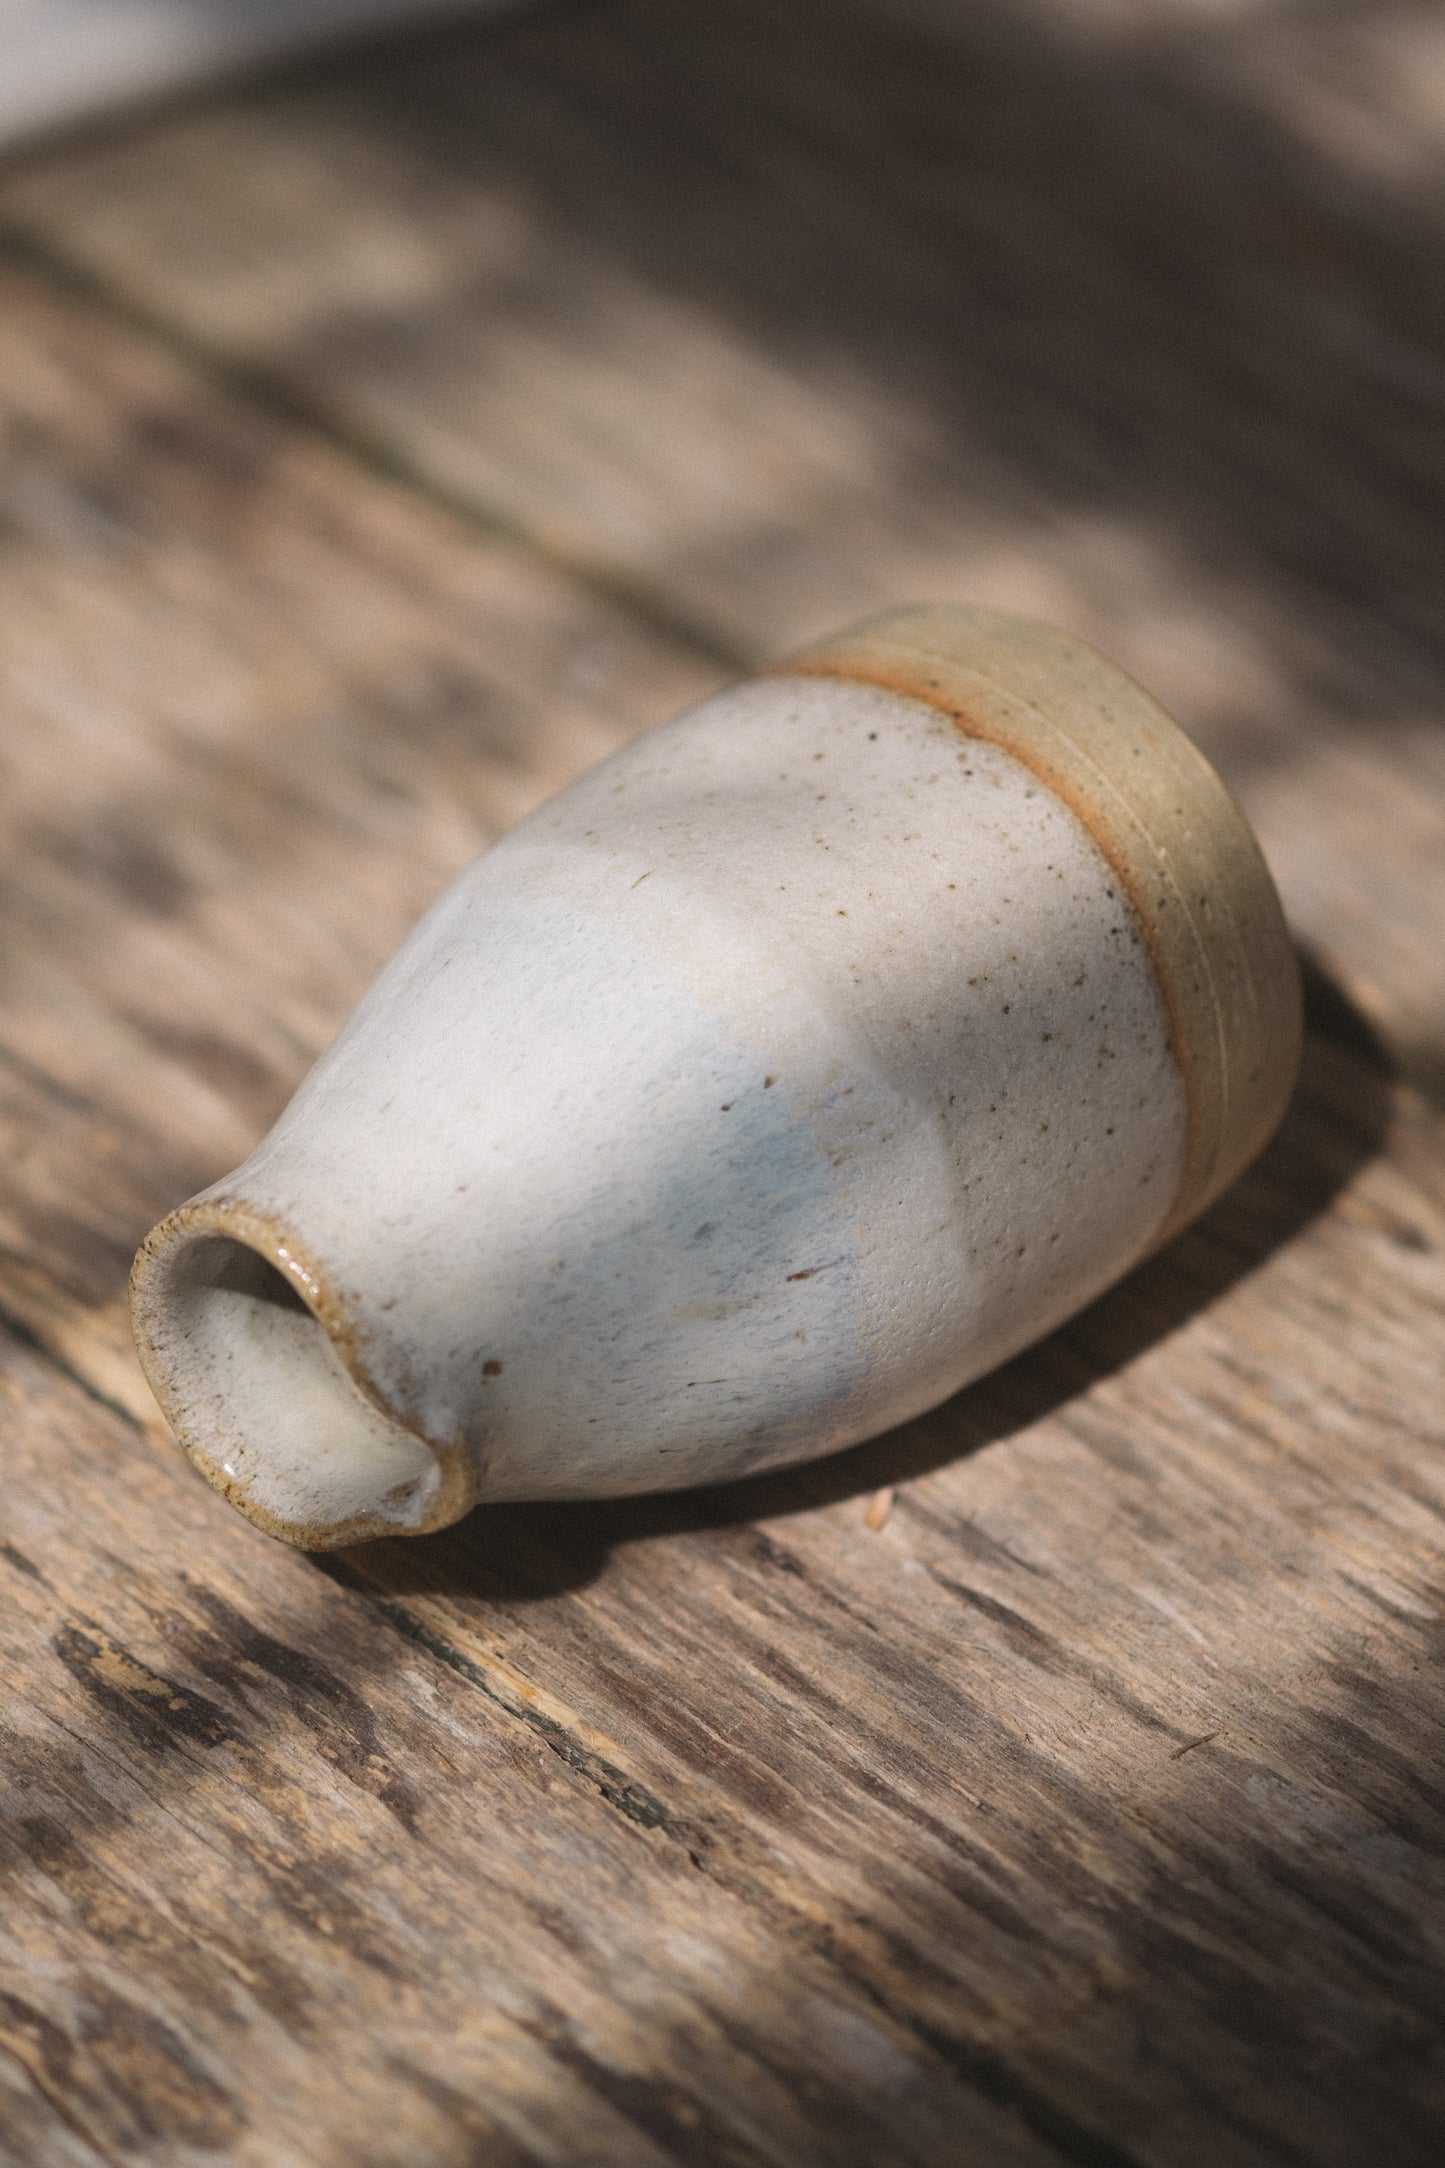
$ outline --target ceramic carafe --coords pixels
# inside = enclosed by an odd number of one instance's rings
[[[1210,1202],[1265,1142],[1291,1090],[1300,1033],[1297,967],[1272,882],[1240,811],[1204,759],[1147,694],[1089,648],[1042,626],[976,610],[937,607],[875,620],[707,701],[573,783],[478,860],[421,921],[248,1162],[161,1223],[142,1248],[132,1284],[137,1341],[160,1402],[204,1475],[271,1532],[314,1548],[443,1525],[479,1501],[601,1496],[736,1477],[849,1445],[925,1410],[1074,1313]]]

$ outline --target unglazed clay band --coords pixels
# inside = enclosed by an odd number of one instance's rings
[[[992,742],[1028,768],[1084,825],[1120,882],[1138,920],[1169,1016],[1173,1052],[1187,1093],[1188,1129],[1179,1185],[1157,1233],[1156,1246],[1202,1211],[1256,1154],[1277,1124],[1294,1083],[1301,1026],[1298,966],[1275,889],[1256,842],[1234,799],[1194,745],[1140,686],[1090,648],[1040,623],[954,606],[889,612],[782,664],[777,674],[848,679],[921,701],[947,717],[965,737]]]

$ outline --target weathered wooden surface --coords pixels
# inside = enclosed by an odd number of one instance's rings
[[[380,2168],[592,2162],[1039,2164],[1435,2163],[1445,2140],[1445,1694],[1445,1136],[1445,818],[1440,141],[1437,18],[1408,10],[904,5],[689,9],[657,0],[421,38],[61,148],[0,182],[0,645],[4,948],[0,971],[3,1816],[0,1838],[0,2161]],[[150,1219],[245,1151],[419,907],[474,850],[550,786],[744,662],[889,598],[952,592],[1043,610],[1101,640],[1174,703],[1256,815],[1314,966],[1306,1073],[1279,1142],[1206,1221],[1051,1342],[910,1430],[803,1474],[686,1499],[479,1515],[448,1536],[312,1561],[266,1542],[203,1488],[155,1427],[118,1309],[129,1253]]]

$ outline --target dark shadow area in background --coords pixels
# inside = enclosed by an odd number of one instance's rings
[[[543,205],[569,243],[635,282],[724,318],[814,382],[875,386],[919,425],[892,444],[925,499],[937,483],[979,505],[1127,512],[1174,536],[1192,561],[1238,584],[1268,583],[1287,663],[1340,709],[1366,721],[1386,672],[1393,693],[1439,704],[1445,661],[1445,442],[1438,423],[1445,370],[1445,213],[1427,183],[1329,156],[1307,112],[1294,128],[1240,65],[1241,40],[1269,25],[1323,36],[1322,80],[1329,82],[1332,47],[1366,11],[1330,0],[1238,16],[1188,11],[1125,24],[998,1],[898,0],[890,7],[620,0],[614,5],[526,9],[510,21],[448,29],[358,59],[333,89],[348,117],[412,148],[419,163]],[[413,327],[384,317],[322,327],[326,342],[409,350],[446,331],[422,310]],[[541,308],[548,333],[571,336],[566,295],[531,288],[522,264],[508,306]],[[329,86],[319,68],[299,77],[308,95]]]
[[[1279,1131],[1262,1156],[1203,1217],[1074,1320],[936,1410],[902,1428],[829,1458],[732,1484],[631,1498],[570,1503],[479,1507],[457,1527],[432,1536],[371,1544],[345,1556],[341,1575],[379,1593],[447,1593],[509,1603],[545,1600],[596,1580],[614,1547],[649,1538],[736,1526],[825,1506],[909,1481],[1005,1439],[1059,1409],[1190,1321],[1304,1229],[1381,1146],[1389,1117],[1391,1065],[1367,1025],[1332,980],[1305,958],[1306,1036],[1299,1085]]]

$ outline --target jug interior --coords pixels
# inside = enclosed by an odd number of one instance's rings
[[[410,1525],[441,1472],[430,1447],[374,1408],[350,1376],[328,1333],[289,1280],[256,1250],[226,1234],[198,1233],[177,1246],[168,1262],[172,1371],[187,1404],[191,1432],[224,1488],[240,1494],[257,1517],[293,1526],[328,1527],[378,1512]]]

